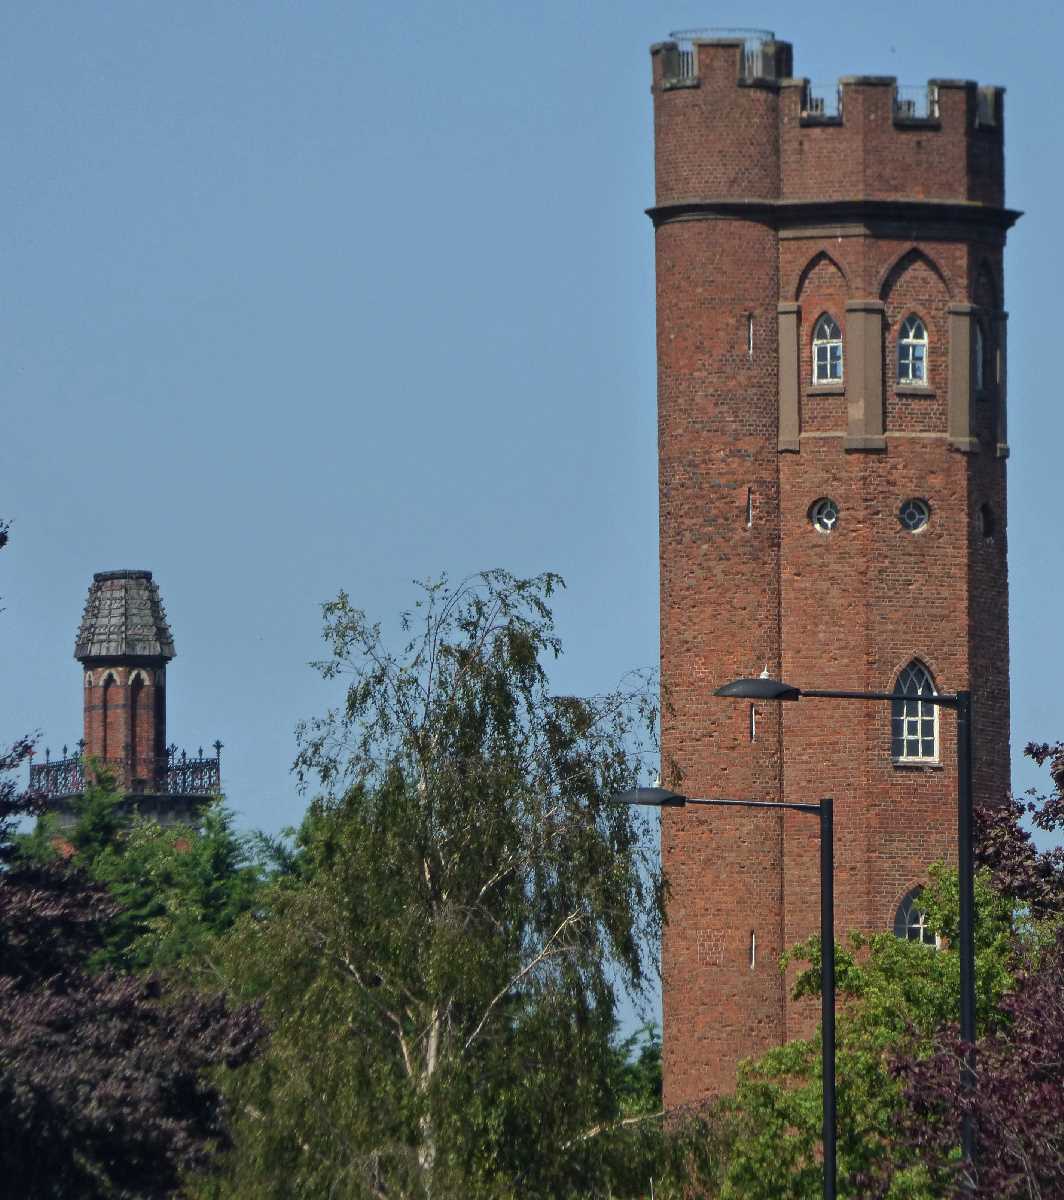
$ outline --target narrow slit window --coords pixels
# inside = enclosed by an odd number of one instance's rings
[[[753,501],[752,488],[748,488],[746,499],[746,527],[751,529],[753,522]]]
[[[978,393],[983,391],[985,383],[985,341],[981,324],[977,319],[974,324],[972,349],[973,353],[973,382],[974,390]]]
[[[750,938],[750,956],[749,963],[751,971],[756,968],[757,942],[756,935],[756,931],[751,931]]]
[[[751,742],[757,741],[757,708],[751,703],[749,710],[749,737]]]
[[[754,316],[748,313],[747,318],[747,357],[752,359],[754,351]]]

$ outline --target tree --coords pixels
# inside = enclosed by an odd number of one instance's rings
[[[1064,743],[1027,745],[1026,754],[1040,764],[1049,763],[1053,789],[1048,795],[1014,799],[977,813],[977,855],[997,890],[1010,899],[1016,937],[1010,951],[1015,984],[1001,1000],[999,1018],[976,1043],[976,1084],[970,1091],[959,1086],[960,1064],[966,1048],[953,1021],[941,1024],[929,1054],[897,1053],[893,1070],[903,1089],[904,1106],[898,1132],[913,1155],[944,1176],[952,1193],[1007,1200],[1047,1200],[1064,1196],[1064,853],[1059,845],[1040,852],[1021,822],[1026,818],[1044,833],[1059,835],[1064,828]],[[958,1160],[956,1132],[963,1114],[971,1118],[977,1132],[977,1162],[970,1174]]]
[[[617,991],[642,989],[661,921],[661,883],[645,825],[609,798],[633,784],[656,713],[643,685],[589,700],[550,694],[545,664],[561,653],[548,602],[561,580],[549,574],[525,581],[493,570],[451,587],[446,581],[424,587],[417,624],[405,614],[406,646],[398,653],[344,593],[323,608],[330,658],[319,666],[325,678],[346,680],[344,707],[301,727],[298,773],[321,787],[303,828],[303,880],[285,879],[269,890],[256,912],[242,918],[218,955],[239,997],[262,996],[274,1031],[269,1052],[235,1084],[232,1094],[243,1115],[226,1194],[412,1197],[603,1194],[614,1182],[616,1139],[626,1132],[613,1045]]]
[[[891,1069],[896,1054],[903,1051],[917,1057],[928,1054],[938,1030],[954,1019],[959,1005],[959,961],[955,950],[902,941],[890,933],[870,936],[851,935],[849,948],[836,947],[838,997],[836,1064],[837,1084],[839,1196],[865,1200],[879,1191],[895,1200],[929,1200],[943,1194],[944,1174],[915,1157],[897,1138],[904,1088]],[[822,1170],[820,1161],[822,1086],[819,1030],[812,1038],[795,1040],[741,1067],[735,1098],[728,1103],[738,1132],[730,1156],[722,1196],[730,1200],[795,1200],[820,1196]],[[1011,904],[993,891],[986,876],[977,880],[977,1017],[982,1028],[996,1024],[999,1001],[1010,986]],[[958,915],[957,875],[937,865],[920,899],[933,927],[955,944]],[[793,949],[785,959],[810,963],[795,982],[795,998],[819,996],[820,938],[812,938]]]
[[[117,908],[105,890],[63,862],[29,862],[19,858],[15,828],[22,817],[39,813],[40,805],[19,791],[13,775],[29,759],[33,741],[25,737],[0,754],[0,1124],[0,1174],[6,1194],[23,1198],[153,1198],[173,1195],[184,1172],[208,1165],[214,1149],[225,1142],[224,1106],[219,1090],[205,1073],[245,1062],[252,1056],[264,1032],[255,1008],[233,1008],[219,997],[200,999],[168,995],[158,977],[126,978],[88,969],[89,955],[99,947]],[[7,534],[0,524],[0,546]]]
[[[262,835],[236,833],[233,814],[218,800],[207,807],[195,825],[161,826],[155,821],[124,811],[123,796],[112,773],[97,770],[95,779],[73,803],[75,824],[61,831],[49,813],[40,818],[34,833],[18,840],[21,857],[41,863],[54,862],[60,857],[106,888],[119,907],[105,928],[102,947],[94,953],[93,965],[108,965],[119,971],[165,970],[179,964],[187,971],[213,938],[229,929],[241,913],[251,910],[275,858]]]
[[[977,1076],[974,1091],[960,1087],[963,1046],[959,1039],[958,892],[957,875],[938,864],[920,900],[942,941],[939,952],[886,934],[852,940],[855,953],[838,952],[839,1015],[837,1052],[840,1196],[921,1200],[958,1194],[1036,1200],[1064,1196],[1064,946],[1064,856],[1059,847],[1039,852],[1022,821],[1053,834],[1064,827],[1064,744],[1028,746],[1027,754],[1039,762],[1050,762],[1054,793],[1026,801],[1010,798],[976,812],[976,894]],[[730,1152],[723,1197],[816,1197],[820,1190],[819,1131],[821,1094],[819,1037],[790,1043],[743,1067],[731,1109],[739,1132]],[[797,994],[819,994],[819,940],[814,938],[790,953],[812,965],[798,980]],[[979,1131],[976,1170],[970,1173],[960,1158],[960,1128],[966,1113]]]

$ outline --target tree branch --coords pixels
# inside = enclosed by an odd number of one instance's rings
[[[465,1053],[480,1034],[491,1013],[499,1002],[523,979],[540,964],[555,953],[551,948],[567,927],[580,920],[579,910],[574,910],[560,924],[541,949],[490,1001],[477,1025],[464,1044],[461,1053]]]

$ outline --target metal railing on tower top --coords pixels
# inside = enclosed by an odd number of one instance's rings
[[[706,28],[672,31],[668,37],[677,44],[676,59],[669,76],[678,81],[697,78],[697,57],[696,42],[701,41],[741,41],[743,46],[741,78],[755,79],[775,74],[773,57],[765,52],[766,46],[775,42],[775,33],[769,30],[748,28]]]
[[[30,764],[29,792],[47,799],[58,799],[82,794],[93,770],[110,770],[116,775],[120,786],[133,793],[172,795],[214,795],[220,793],[220,752],[224,745],[218,740],[213,745],[214,755],[205,754],[201,746],[196,755],[190,755],[173,745],[167,748],[165,763],[161,763],[151,779],[137,778],[130,756],[86,759],[83,752],[84,742],[80,742],[76,752],[71,754],[64,745],[62,758],[52,760],[47,748],[44,762]]]

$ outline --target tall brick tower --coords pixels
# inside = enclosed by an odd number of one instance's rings
[[[887,77],[847,76],[829,96],[792,77],[792,47],[764,32],[717,36],[707,30],[652,47],[656,156],[656,239],[658,323],[663,774],[688,794],[808,802],[829,794],[835,799],[837,934],[856,929],[924,937],[913,897],[933,860],[955,858],[957,785],[953,717],[919,701],[920,690],[973,690],[976,802],[1002,796],[1009,783],[1007,592],[1005,532],[1005,316],[1001,302],[1004,236],[1019,214],[1003,208],[1003,91],[965,81],[934,80],[914,94]],[[672,890],[663,954],[666,1102],[672,1106],[733,1087],[737,1061],[809,1030],[816,1014],[791,1000],[776,963],[783,948],[818,930],[817,823],[801,813],[690,809],[663,812],[662,851]],[[732,678],[765,674],[804,687],[896,692],[894,704],[802,703],[754,706],[712,697],[714,688]]]
[[[220,793],[220,741],[214,743],[214,756],[180,754],[166,742],[166,666],[175,656],[174,642],[157,587],[149,570],[120,570],[95,573],[76,638],[75,657],[83,666],[84,732],[78,752],[53,761],[48,750],[44,762],[31,765],[29,789],[44,796],[63,824],[74,821],[74,799],[83,792],[87,775],[103,766],[113,774],[126,794],[126,805],[165,823],[193,821],[206,800]]]

